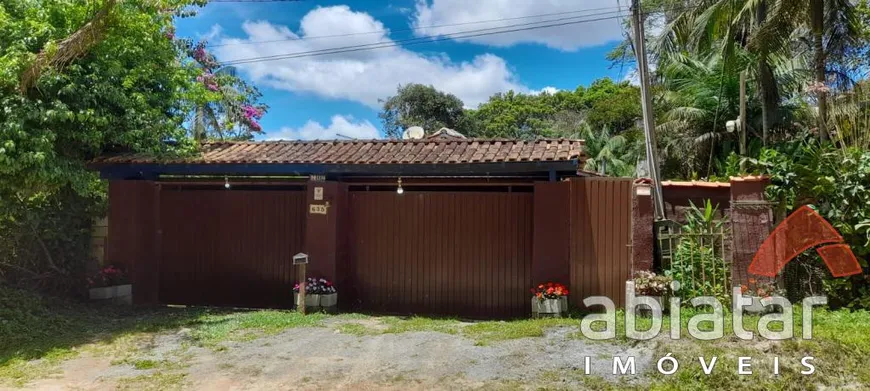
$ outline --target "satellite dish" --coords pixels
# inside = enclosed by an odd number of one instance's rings
[[[412,126],[407,129],[403,132],[402,139],[421,139],[425,136],[425,132],[423,128],[418,126]]]

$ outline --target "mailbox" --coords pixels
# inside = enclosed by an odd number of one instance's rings
[[[299,253],[293,256],[293,264],[296,265],[308,264],[308,262],[309,258],[307,254],[303,253]]]

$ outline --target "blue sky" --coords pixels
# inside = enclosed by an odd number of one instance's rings
[[[611,68],[605,56],[621,38],[622,26],[615,0],[429,0],[324,1],[307,0],[299,2],[264,2],[212,3],[199,10],[198,15],[177,21],[177,36],[208,39],[212,51],[222,61],[226,61],[409,39],[422,37],[424,43],[348,53],[239,64],[242,76],[258,87],[263,94],[263,101],[271,107],[261,122],[266,134],[258,138],[332,139],[338,134],[360,138],[380,137],[381,131],[377,100],[393,94],[398,85],[414,82],[432,85],[460,97],[468,107],[475,107],[493,93],[511,90],[533,93],[546,89],[573,89],[602,77],[624,80],[629,69]],[[433,42],[426,38],[472,30],[531,27],[530,23],[552,24],[581,21],[571,25]]]

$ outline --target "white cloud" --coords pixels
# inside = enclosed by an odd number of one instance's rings
[[[544,93],[550,94],[551,95],[556,93],[561,90],[557,88],[552,86],[547,86],[539,90],[532,90],[528,93],[535,95],[538,95]]]
[[[480,55],[467,62],[453,62],[444,54],[428,56],[399,47],[380,49],[237,65],[249,74],[256,83],[290,91],[308,93],[321,97],[357,101],[374,108],[379,107],[378,100],[393,95],[400,84],[417,83],[432,85],[441,90],[458,96],[468,107],[474,107],[495,93],[510,90],[529,92],[527,88],[517,82],[513,72],[502,58],[491,54]],[[242,27],[247,35],[246,39],[226,38],[219,43],[227,45],[214,48],[221,61],[295,53],[379,42],[392,43],[389,32],[382,23],[363,12],[355,12],[346,6],[315,8],[304,16],[298,34],[287,27],[263,21],[245,22]],[[238,45],[249,41],[272,41],[267,43]],[[321,37],[314,39],[300,39],[306,37]]]
[[[222,26],[216,24],[211,26],[208,32],[204,34],[200,34],[200,39],[203,39],[207,41],[211,41],[216,39],[216,38],[220,37],[223,31]]]
[[[266,135],[268,140],[295,140],[299,139],[304,140],[329,140],[339,138],[339,135],[352,138],[361,139],[374,139],[380,137],[378,130],[372,123],[366,120],[359,122],[354,122],[353,117],[349,116],[336,115],[331,118],[329,125],[325,127],[317,121],[310,120],[300,128],[283,127],[279,130],[275,132],[270,132]]]
[[[617,15],[618,0],[492,0],[478,1],[456,0],[418,0],[412,22],[418,36],[438,36],[460,32],[510,26],[520,29],[544,25],[567,23],[576,21],[602,19],[594,21],[500,34],[486,35],[464,39],[472,42],[500,46],[509,46],[521,43],[536,43],[563,50],[573,51],[583,47],[594,46],[621,39],[621,33],[623,29],[622,18],[612,18],[618,16],[626,16],[629,11],[623,10]],[[483,20],[493,20],[494,22],[479,24],[467,24]],[[531,24],[531,22],[552,21],[548,23]],[[425,28],[429,26],[443,26],[445,27]],[[547,15],[532,18],[528,16]],[[628,3],[622,2],[623,7]]]

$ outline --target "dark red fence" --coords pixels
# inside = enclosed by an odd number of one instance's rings
[[[109,254],[112,262],[122,261],[134,271],[134,300],[141,304],[179,304],[258,307],[291,307],[293,285],[297,279],[291,256],[301,251],[313,254],[309,272],[339,281],[340,307],[390,313],[444,314],[481,318],[523,317],[530,315],[530,286],[549,280],[569,283],[574,306],[590,295],[606,295],[620,304],[624,301],[624,283],[631,274],[631,179],[579,178],[566,182],[546,182],[484,187],[450,186],[412,187],[403,194],[362,186],[350,187],[324,181],[314,186],[241,186],[226,190],[219,186],[203,187],[136,181],[114,181],[110,186]],[[309,212],[309,205],[329,203],[326,214]],[[317,186],[325,196],[317,201]]]
[[[159,301],[166,304],[188,304],[263,307],[289,307],[292,303],[292,287],[296,278],[291,256],[303,250],[305,229],[306,193],[301,190],[180,190],[164,189],[160,195],[160,223],[162,227]]]
[[[576,306],[582,306],[582,300],[589,296],[606,296],[614,300],[617,306],[622,306],[625,298],[625,283],[631,276],[631,214],[632,180],[628,178],[582,178],[571,181],[571,193],[570,208],[571,230],[570,256],[572,304]]]
[[[393,192],[351,192],[349,198],[349,262],[353,272],[357,306],[364,310],[405,313],[435,313],[479,317],[508,317],[527,316],[530,310],[528,289],[531,285],[533,214],[532,206],[533,192],[407,192],[400,196]]]

